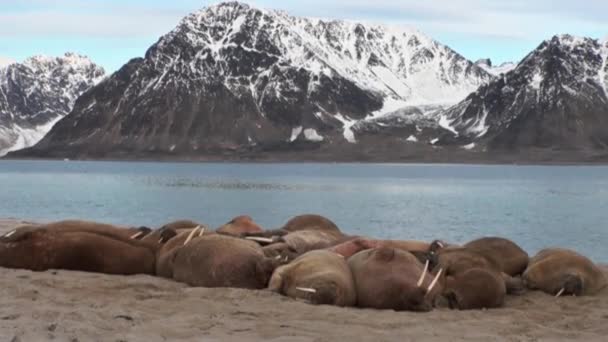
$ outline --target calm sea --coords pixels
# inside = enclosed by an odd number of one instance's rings
[[[387,238],[420,239],[429,240],[439,238],[447,241],[464,242],[480,236],[497,235],[512,238],[531,253],[549,245],[573,248],[599,261],[608,262],[608,166],[502,166],[371,164],[280,164],[99,162],[27,161],[0,161],[0,217],[45,220],[77,218],[120,224],[158,226],[175,219],[191,219],[217,226],[240,214],[249,214],[263,227],[276,228],[293,216],[304,213],[317,213],[329,217],[348,233]]]

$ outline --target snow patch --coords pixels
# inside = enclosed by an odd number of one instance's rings
[[[335,118],[339,120],[343,125],[343,135],[346,140],[350,143],[357,143],[354,133],[351,128],[358,121],[347,118],[343,116],[343,115],[339,113],[335,115]]]
[[[411,142],[418,142],[418,140],[415,136],[411,135],[406,139],[406,141]]]
[[[303,129],[303,127],[301,126],[297,126],[299,127],[292,128],[291,136],[289,141],[292,142],[296,140],[301,133]]]
[[[438,124],[443,128],[450,131],[456,135],[457,137],[458,135],[458,133],[451,124],[453,122],[449,120],[446,115],[440,115],[439,117]]]
[[[310,141],[319,142],[324,140],[324,137],[318,134],[318,133],[315,129],[309,128],[308,128],[304,130],[304,135],[306,139]]]
[[[476,144],[475,143],[471,143],[467,145],[463,145],[462,148],[468,150],[473,150],[471,149],[475,148]]]
[[[431,140],[430,143],[430,144],[435,145],[439,140],[439,138],[435,138]]]

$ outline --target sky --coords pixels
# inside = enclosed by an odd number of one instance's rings
[[[292,15],[361,21],[414,27],[472,60],[491,58],[496,65],[506,61],[519,61],[544,40],[556,34],[566,33],[597,38],[608,37],[608,0],[369,0],[244,0],[250,4],[259,8],[285,10]],[[173,29],[182,17],[201,8],[218,3],[218,1],[189,0],[0,0],[0,65],[40,54],[58,56],[68,51],[86,55],[111,73],[132,58],[143,56],[145,52],[159,37]]]

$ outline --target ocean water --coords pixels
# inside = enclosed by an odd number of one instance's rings
[[[419,239],[441,239],[454,242],[465,242],[481,236],[503,236],[514,240],[532,254],[544,247],[557,246],[572,248],[601,262],[608,262],[608,167],[600,166],[422,165],[400,164],[327,164],[305,163],[277,164],[107,162],[21,161],[0,161],[0,217],[40,220],[54,220],[77,218],[120,224],[156,227],[176,219],[193,219],[215,227],[242,213],[250,215],[265,228],[277,228],[296,214],[315,213],[329,217],[348,233],[384,238]]]

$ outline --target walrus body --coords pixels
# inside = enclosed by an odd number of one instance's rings
[[[341,237],[343,234],[334,222],[320,215],[308,214],[297,216],[291,219],[280,228],[278,229],[270,230],[254,233],[245,233],[244,236],[253,236],[266,237],[283,236],[292,232],[308,230],[309,231],[322,231],[328,234],[330,234],[336,237]]]
[[[325,304],[341,306],[354,306],[356,302],[356,292],[352,273],[345,259],[339,255],[329,251],[319,250],[313,250],[302,255],[289,264],[278,267],[274,272],[270,281],[269,288],[289,297],[305,299],[314,304]]]
[[[446,277],[445,283],[442,295],[447,299],[451,309],[468,310],[472,309],[495,308],[503,306],[507,291],[504,280],[497,272],[484,268],[471,268],[459,274]]]
[[[501,271],[511,276],[521,275],[527,267],[529,261],[529,257],[527,253],[515,243],[507,239],[496,237],[484,237],[467,243],[463,247],[482,255],[488,259],[494,264],[498,266]]]
[[[263,230],[260,226],[255,223],[251,217],[246,215],[236,217],[227,223],[216,229],[217,234],[221,234],[235,236],[240,236],[244,234],[259,233],[263,232]]]
[[[173,259],[173,279],[193,286],[210,287],[230,287],[256,289],[262,289],[266,287],[273,271],[279,265],[277,260],[265,257],[261,247],[256,243],[242,239],[216,234],[193,239],[190,243],[178,249]]]
[[[79,231],[67,231],[48,229],[35,229],[19,235],[18,239],[10,242],[0,241],[0,266],[11,268],[22,268],[37,271],[42,271],[50,269],[62,269],[125,275],[132,274],[155,274],[155,252],[154,248],[138,240],[134,240],[129,237],[106,236],[102,234]]]
[[[330,250],[347,258],[363,250],[384,247],[397,249],[415,254],[428,254],[431,250],[432,244],[424,241],[408,240],[381,240],[362,237],[352,237],[352,238],[338,244],[328,247]],[[427,259],[424,257],[419,259]]]
[[[195,229],[180,229],[180,233],[176,233],[172,230],[166,230],[165,232],[172,231],[171,238],[162,244],[159,248],[156,255],[156,275],[162,277],[172,279],[173,277],[173,266],[176,253],[184,244],[194,230]]]
[[[524,282],[528,288],[535,290],[537,289],[552,295],[593,295],[597,293],[608,285],[608,281],[604,272],[589,259],[571,250],[556,248],[542,250],[530,260],[530,264],[522,276]]]
[[[128,228],[90,221],[74,220],[64,220],[43,224],[30,224],[17,227],[10,232],[0,237],[0,241],[10,241],[20,239],[20,235],[37,230],[47,230],[55,232],[84,232],[106,236],[106,237],[124,239],[137,238],[141,239],[152,230],[146,227],[134,228]]]
[[[419,311],[427,311],[431,310],[435,292],[427,293],[428,287],[432,287],[430,277],[424,277],[425,271],[422,265],[415,256],[408,252],[392,248],[384,247],[364,250],[354,255],[347,260],[353,274],[357,296],[357,306],[362,307],[381,309],[392,309],[398,311],[404,310]],[[417,283],[422,277],[422,281],[419,286]]]

